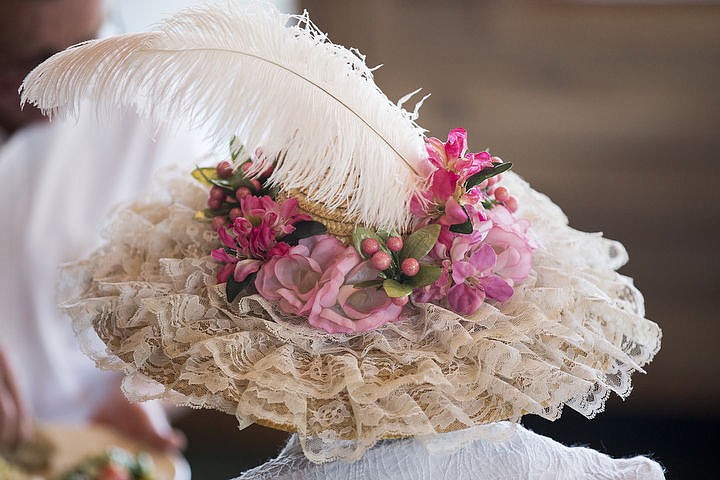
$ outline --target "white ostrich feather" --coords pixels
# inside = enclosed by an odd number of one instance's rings
[[[156,32],[123,35],[84,43],[52,56],[28,75],[22,87],[22,103],[30,102],[49,114],[76,114],[84,98],[95,102],[99,109],[120,106],[134,106],[140,114],[162,122],[185,118],[209,132],[218,144],[227,142],[234,134],[251,152],[260,147],[268,160],[281,159],[269,181],[287,190],[297,188],[311,192],[311,199],[324,204],[328,209],[347,208],[347,216],[378,228],[401,229],[408,223],[410,199],[423,183],[418,164],[425,156],[422,129],[414,123],[418,111],[408,112],[391,102],[374,83],[372,72],[359,54],[333,43],[311,23],[306,12],[298,16],[278,13],[270,4],[256,4],[242,8],[231,3],[186,10],[161,24]]]

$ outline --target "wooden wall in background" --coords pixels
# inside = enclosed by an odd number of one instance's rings
[[[462,125],[468,129],[472,149],[488,148],[515,164],[517,171],[564,209],[575,228],[601,232],[623,242],[630,252],[630,263],[623,269],[645,293],[648,317],[659,323],[664,331],[663,348],[646,375],[635,375],[635,390],[623,410],[675,414],[719,414],[720,320],[717,315],[720,293],[720,86],[720,7],[604,7],[555,2],[489,2],[462,0],[366,0],[362,1],[302,0],[315,22],[337,43],[355,47],[367,54],[368,65],[385,64],[376,74],[378,83],[392,100],[420,86],[433,94],[422,109],[420,124],[442,139],[450,128]]]

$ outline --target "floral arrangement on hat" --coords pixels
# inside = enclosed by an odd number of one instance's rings
[[[403,233],[377,230],[361,225],[355,226],[349,246],[329,233],[324,225],[298,210],[298,201],[292,197],[278,203],[263,183],[271,171],[265,170],[252,179],[246,174],[253,169],[253,159],[242,159],[235,168],[232,163],[240,157],[242,149],[234,150],[230,160],[219,163],[216,168],[195,169],[194,177],[210,187],[208,205],[197,217],[211,222],[223,245],[211,253],[222,265],[217,274],[218,283],[225,283],[228,300],[232,301],[240,292],[257,293],[278,304],[283,312],[308,318],[308,324],[331,333],[363,332],[400,320],[407,301],[436,303],[462,315],[473,315],[485,301],[504,302],[512,296],[514,284],[526,278],[530,272],[534,243],[528,221],[517,219],[513,214],[518,208],[518,202],[502,184],[502,173],[513,166],[486,152],[468,153],[466,130],[459,128],[450,131],[446,142],[433,137],[426,139],[427,159],[422,169],[428,173],[424,188],[410,201],[412,217],[409,230]]]

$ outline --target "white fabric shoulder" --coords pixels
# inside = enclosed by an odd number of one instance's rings
[[[127,202],[145,193],[154,172],[167,170],[169,165],[182,165],[188,172],[196,160],[194,143],[189,135],[172,134],[157,129],[130,113],[123,113],[100,125],[93,114],[85,114],[78,119],[34,124],[15,133],[0,147],[0,176],[6,180],[0,194],[3,230],[0,236],[0,249],[4,252],[3,267],[0,271],[0,303],[5,310],[0,322],[0,345],[15,366],[20,385],[35,417],[49,421],[81,421],[107,393],[107,387],[117,385],[117,379],[99,372],[81,352],[73,334],[70,321],[61,314],[55,302],[58,265],[85,255],[100,244],[99,229],[109,220],[111,209],[117,204]]]
[[[493,480],[521,479],[536,480],[571,480],[586,479],[609,480],[660,480],[665,478],[662,467],[655,461],[640,456],[627,459],[615,459],[591,449],[582,447],[568,447],[510,422],[502,422],[478,428],[485,430],[484,438],[476,440],[455,451],[447,451],[441,446],[456,443],[461,432],[438,435],[431,438],[384,441],[367,452],[364,457],[352,464],[340,461],[322,464],[311,463],[304,455],[297,436],[293,435],[278,457],[242,474],[237,480],[316,480],[333,478],[352,480],[434,480],[441,479],[464,480],[474,479]],[[485,435],[501,435],[506,439],[488,439]]]

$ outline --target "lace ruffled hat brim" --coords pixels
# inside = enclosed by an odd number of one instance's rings
[[[534,253],[532,275],[516,287],[514,296],[502,305],[486,303],[469,318],[431,304],[415,304],[401,320],[366,333],[333,335],[308,326],[305,319],[288,315],[259,295],[240,297],[230,304],[215,279],[217,264],[208,254],[218,241],[210,227],[192,220],[195,212],[207,199],[205,190],[177,179],[170,183],[171,200],[136,204],[120,212],[106,232],[109,244],[84,261],[66,266],[65,305],[84,348],[102,367],[123,370],[128,376],[123,386],[130,397],[140,399],[164,397],[192,406],[216,408],[236,416],[241,426],[257,423],[298,433],[307,457],[314,461],[355,460],[380,439],[416,436],[458,430],[532,413],[555,420],[565,404],[590,418],[603,409],[610,391],[625,397],[631,390],[630,374],[649,362],[659,349],[661,333],[656,324],[644,318],[643,298],[630,280],[614,271],[628,260],[621,244],[569,228],[560,209],[512,173],[504,177],[523,207],[517,214],[531,221],[540,246]]]

